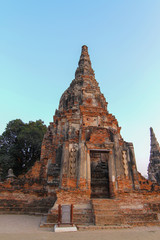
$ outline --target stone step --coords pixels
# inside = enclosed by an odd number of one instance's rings
[[[1,201],[0,202],[0,206],[14,205],[21,205],[29,203],[27,202],[29,201],[3,201],[5,202]]]
[[[94,230],[107,229],[123,229],[132,228],[132,226],[123,224],[119,225],[114,225],[104,226],[98,225],[100,226],[91,225],[87,226],[83,225],[77,225],[78,230],[84,231],[88,230],[86,231],[90,230]]]
[[[126,214],[124,215],[125,221],[129,222],[136,221],[157,221],[158,219],[158,217],[156,213],[147,213],[143,214]]]
[[[100,203],[98,204],[103,203],[113,203],[116,202],[114,203],[119,202],[119,199],[103,198],[104,199],[98,198],[93,198],[92,201],[94,203]]]
[[[92,199],[92,203],[95,222],[96,225],[101,225],[99,226],[106,225],[122,225],[124,224],[136,226],[143,225],[141,226],[147,225],[151,225],[153,222],[153,225],[158,225],[159,223],[158,212],[160,211],[153,211],[154,209],[159,210],[159,203],[149,204],[152,206],[148,207],[148,205],[137,202],[134,205],[134,202],[127,203],[127,199],[123,199],[123,201],[119,199]]]
[[[49,197],[47,198],[38,200],[34,200],[31,202],[30,203],[26,200],[0,200],[0,212],[5,211],[15,211],[30,212],[28,211],[34,212],[38,212],[42,213],[46,212],[47,213],[49,209],[53,206],[55,199],[54,197]]]
[[[93,208],[94,215],[95,214],[109,214],[109,215],[117,213],[122,214],[145,214],[147,213],[146,209],[111,209],[113,208],[109,209],[97,208]]]
[[[115,206],[119,206],[120,202],[113,200],[99,199],[101,200],[92,200],[92,204],[94,205],[98,205],[111,206],[109,205]]]
[[[28,215],[43,216],[47,216],[47,213],[32,212],[28,212],[14,211],[8,212],[10,211],[2,211],[4,212],[0,212],[0,215],[10,214],[11,215],[15,215],[13,214],[20,215]]]
[[[100,214],[98,215],[102,214],[109,215],[114,214],[112,215],[117,214],[117,210],[115,209],[95,209],[93,210],[94,214]]]
[[[160,226],[160,221],[153,220],[151,221],[140,221],[128,222],[129,225],[134,227],[137,226],[155,226],[153,225],[158,226]]]
[[[27,202],[27,200],[25,199],[20,200],[22,199],[19,200],[17,199],[18,200],[14,200],[10,199],[12,200],[8,199],[9,200],[4,199],[0,199],[0,203],[3,202],[7,202],[5,201],[10,202]]]
[[[96,204],[94,204],[92,205],[94,210],[111,210],[109,209],[114,210],[119,210],[120,208],[121,207],[117,206],[112,205],[108,206],[101,204],[103,205]]]
[[[95,224],[98,225],[120,225],[125,223],[124,220],[123,216],[117,215],[113,216],[113,215],[108,216],[110,215],[106,216],[107,215],[95,215]]]
[[[120,203],[114,202],[110,202],[106,201],[108,202],[104,201],[100,201],[102,202],[96,201],[97,202],[92,201],[93,204],[104,205],[108,205],[109,207],[110,203],[112,205],[116,205]]]
[[[42,207],[33,207],[27,206],[29,207],[24,206],[18,207],[17,206],[15,207],[11,206],[13,207],[0,207],[0,213],[5,212],[24,212],[22,213],[32,212],[47,213],[48,213],[48,208]]]
[[[97,214],[95,216],[95,224],[98,225],[105,225],[105,224],[109,225],[114,224],[112,225],[123,224],[130,224],[132,223],[136,225],[136,223],[150,222],[154,221],[157,222],[158,220],[157,214],[155,213],[146,213],[144,214],[119,214],[115,215]]]

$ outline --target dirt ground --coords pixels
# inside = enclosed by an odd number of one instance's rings
[[[80,239],[87,240],[126,240],[124,239],[131,240],[160,240],[160,227],[143,227],[127,229],[106,230],[82,231],[73,232],[67,233],[53,233],[53,229],[49,229],[39,228],[40,220],[41,222],[41,217],[34,216],[20,215],[0,215],[0,240],[57,240],[82,240]]]

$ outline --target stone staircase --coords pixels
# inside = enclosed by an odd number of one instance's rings
[[[93,214],[92,209],[74,209],[73,222],[76,224],[85,224],[92,225],[93,223]]]
[[[95,225],[99,226],[101,225],[108,226],[115,225],[113,226],[127,225],[132,226],[153,225],[160,225],[159,213],[152,211],[151,207],[149,209],[147,204],[142,204],[134,202],[132,204],[130,203],[125,202],[119,199],[92,199],[92,204],[94,216],[94,221]]]

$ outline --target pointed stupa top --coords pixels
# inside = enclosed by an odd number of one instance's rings
[[[150,152],[150,161],[148,167],[148,176],[149,180],[150,180],[154,182],[157,182],[160,186],[160,170],[159,172],[160,166],[160,147],[158,142],[155,136],[154,132],[152,128],[150,128],[151,147]]]
[[[155,151],[160,151],[160,147],[155,135],[155,134],[152,127],[150,127],[150,132],[151,146],[151,153]]]
[[[83,75],[94,76],[94,72],[92,68],[90,58],[88,52],[88,47],[85,45],[82,46],[82,47],[80,59],[78,65],[78,67],[75,73],[75,78],[77,78]]]
[[[75,73],[75,78],[71,83],[70,85],[62,95],[60,100],[59,107],[59,111],[61,112],[65,110],[66,111],[70,109],[76,109],[78,110],[80,105],[91,107],[100,107],[106,110],[107,110],[107,103],[105,98],[101,92],[97,82],[95,78],[94,72],[92,68],[90,58],[88,52],[88,47],[85,45],[82,47],[80,59],[78,63],[78,67]]]

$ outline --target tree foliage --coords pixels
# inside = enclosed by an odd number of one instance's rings
[[[15,119],[17,120],[10,121],[7,125],[6,129],[0,137],[0,165],[2,170],[3,168],[3,174],[2,178],[6,176],[9,168],[13,169],[15,175],[17,176],[20,174],[27,172],[34,163],[36,161],[40,159],[41,145],[43,139],[44,133],[45,133],[47,128],[46,127],[43,123],[43,121],[39,120],[35,122],[31,121],[28,123],[23,123],[23,121],[19,119]]]

